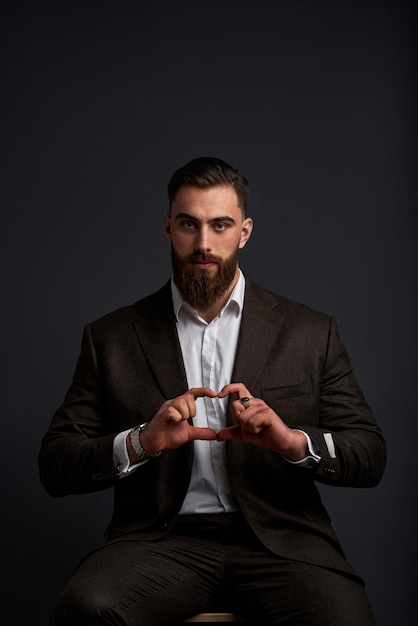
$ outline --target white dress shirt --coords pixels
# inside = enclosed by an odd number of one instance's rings
[[[206,387],[218,391],[231,382],[241,320],[245,288],[245,279],[241,271],[238,281],[228,301],[215,319],[208,323],[197,314],[183,298],[176,285],[172,282],[173,303],[177,322],[177,329],[185,366],[188,387]],[[225,442],[196,440],[194,444],[194,458],[190,485],[180,513],[208,513],[229,512],[237,509],[232,499],[225,456]],[[197,414],[193,421],[195,426],[212,428],[218,431],[225,427],[228,404],[228,398],[213,398],[206,397],[196,399]]]
[[[186,302],[172,279],[171,286],[176,323],[187,378],[188,388],[197,387],[208,387],[213,390],[218,391],[231,382],[244,301],[245,279],[240,270],[239,279],[228,301],[215,319],[208,323]],[[179,514],[231,512],[238,509],[231,494],[225,455],[226,442],[195,440],[194,445],[194,458],[189,489]],[[218,431],[226,426],[228,398],[213,398],[205,397],[196,399],[196,416],[192,419],[195,426],[212,428]],[[143,463],[130,465],[126,445],[127,430],[118,434],[114,442],[114,461],[118,476],[122,477],[134,470]],[[313,449],[310,438],[304,433],[307,439],[310,455],[297,463],[309,467],[318,462],[320,458]]]

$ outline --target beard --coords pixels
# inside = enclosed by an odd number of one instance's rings
[[[225,294],[233,281],[236,273],[238,261],[238,248],[233,252],[231,256],[224,260],[216,256],[203,253],[197,253],[184,257],[180,257],[171,246],[171,252],[174,282],[181,292],[187,303],[196,310],[201,311],[206,311],[220,298]],[[213,262],[217,264],[217,269],[214,274],[209,271],[198,268],[191,268],[189,264],[197,260]]]

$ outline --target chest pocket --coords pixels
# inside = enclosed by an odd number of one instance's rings
[[[309,424],[314,424],[318,418],[317,404],[313,392],[313,386],[311,381],[304,381],[306,382],[270,388],[262,389],[260,396],[266,403],[270,407],[290,426],[300,426],[304,423]]]

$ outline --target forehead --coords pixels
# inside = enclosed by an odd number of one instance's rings
[[[174,218],[178,213],[186,213],[200,220],[209,219],[213,219],[219,216],[224,216],[228,215],[237,220],[242,216],[242,212],[238,204],[238,198],[233,186],[222,185],[205,188],[200,188],[187,185],[183,185],[177,192],[171,206],[171,214]]]

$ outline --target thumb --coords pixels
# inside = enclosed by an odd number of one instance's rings
[[[218,432],[216,437],[217,441],[224,441],[236,439],[242,440],[241,427],[238,425],[234,426],[225,428]]]
[[[190,430],[189,440],[216,440],[217,434],[215,430],[210,428],[192,427]]]

